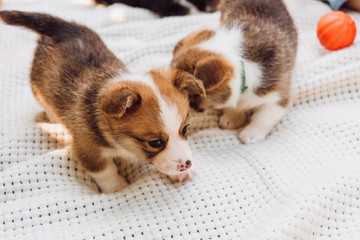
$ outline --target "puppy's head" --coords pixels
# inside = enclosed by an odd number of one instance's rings
[[[207,108],[217,108],[226,103],[230,97],[231,93],[230,81],[234,76],[234,69],[231,63],[221,54],[201,48],[201,44],[214,37],[215,32],[210,30],[205,30],[199,32],[193,33],[187,36],[176,45],[173,54],[173,58],[171,63],[171,67],[190,73],[196,78],[202,81],[206,90],[206,98],[198,95],[190,95],[190,103],[191,107],[198,111],[201,111]]]
[[[109,126],[106,136],[119,150],[119,154],[127,155],[131,154],[141,159],[144,159],[153,164],[158,170],[168,175],[177,175],[191,167],[192,163],[192,155],[187,140],[188,114],[189,108],[188,95],[205,94],[205,90],[201,81],[197,80],[194,76],[185,72],[177,70],[163,70],[153,70],[146,74],[123,76],[124,80],[115,83],[104,91],[100,99],[101,110],[108,122]]]

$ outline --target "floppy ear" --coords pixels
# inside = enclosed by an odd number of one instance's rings
[[[181,48],[182,48],[184,44],[185,39],[183,39],[175,45],[173,52],[173,57],[180,49]]]
[[[200,31],[199,31],[191,33],[180,41],[176,45],[173,52],[173,57],[181,48],[186,47],[190,47],[200,43],[209,39],[215,35],[215,31],[211,30],[202,30]]]
[[[132,89],[125,86],[121,86],[121,82],[109,87],[101,98],[100,106],[102,110],[106,116],[116,118],[120,118],[127,112],[135,110],[137,106],[141,105],[141,98],[139,94]]]
[[[190,95],[195,95],[206,96],[206,92],[202,81],[196,78],[191,74],[187,72],[179,70],[177,70],[176,74],[173,81],[174,86],[182,92],[187,94]]]
[[[203,81],[205,89],[208,91],[214,89],[226,81],[232,79],[233,75],[233,67],[226,60],[221,58],[222,57],[214,56],[213,57],[209,57],[202,59],[196,63],[194,73],[195,77]]]

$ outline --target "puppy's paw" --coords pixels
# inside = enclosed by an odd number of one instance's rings
[[[193,177],[194,176],[196,171],[194,167],[191,167],[190,169],[184,172],[177,175],[169,175],[169,177],[173,183],[178,182],[182,182],[188,179]]]
[[[229,116],[223,115],[219,117],[219,127],[223,129],[235,129],[239,128],[242,124],[243,123],[242,121],[238,121],[235,119],[229,118]]]
[[[265,129],[258,128],[255,126],[249,125],[247,126],[239,132],[238,137],[239,140],[244,144],[250,144],[258,142],[264,140],[268,133],[268,131],[263,130]]]
[[[219,121],[219,127],[223,129],[238,129],[245,121],[245,114],[241,113],[234,113],[224,112],[223,115],[220,116]]]
[[[102,193],[113,193],[118,192],[129,186],[125,178],[119,175],[118,176],[118,177],[113,178],[111,182],[109,182],[106,184],[102,184],[101,188],[100,186],[99,186]],[[100,185],[99,183],[98,185]]]

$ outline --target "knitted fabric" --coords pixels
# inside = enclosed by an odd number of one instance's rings
[[[87,175],[77,159],[72,157],[69,144],[71,138],[61,125],[48,123],[41,106],[36,102],[30,89],[29,76],[37,36],[29,30],[0,23],[0,239],[228,239],[360,239],[360,42],[359,38],[348,48],[332,52],[325,50],[316,39],[316,25],[321,16],[330,11],[329,6],[319,1],[305,0],[287,0],[288,7],[294,18],[299,34],[299,46],[296,66],[293,73],[293,104],[281,122],[277,124],[265,141],[250,145],[243,145],[237,140],[237,130],[222,130],[217,127],[218,116],[216,112],[193,115],[189,132],[189,142],[193,151],[197,174],[189,181],[175,184],[146,163],[119,164],[120,170],[130,183],[130,187],[114,194],[100,194],[93,180]],[[205,28],[214,28],[219,24],[220,14],[195,14],[190,16],[161,18],[147,10],[134,8],[119,4],[106,7],[92,5],[85,0],[2,0],[2,9],[45,12],[84,24],[96,31],[111,50],[133,71],[169,65],[175,43],[191,32]],[[349,12],[356,22],[360,27],[360,13]]]

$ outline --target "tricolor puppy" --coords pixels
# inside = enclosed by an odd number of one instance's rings
[[[96,182],[102,192],[108,193],[118,191],[128,186],[127,181],[118,174],[118,170],[112,158],[131,160],[143,159],[154,165],[159,171],[168,175],[174,180],[182,181],[192,175],[192,155],[187,141],[188,111],[188,94],[205,94],[202,83],[194,78],[191,74],[177,70],[152,70],[146,73],[138,74],[129,73],[123,63],[110,52],[96,33],[86,27],[44,14],[13,11],[1,11],[0,15],[3,21],[8,24],[26,27],[40,34],[31,69],[31,87],[36,98],[45,109],[51,122],[59,122],[65,125],[73,137],[73,152],[89,174]]]
[[[284,115],[287,107],[290,103],[291,74],[295,61],[297,49],[297,33],[292,19],[285,6],[281,0],[225,0],[221,8],[221,27],[217,30],[204,30],[190,34],[178,43],[174,49],[171,67],[186,71],[203,81],[206,91],[206,98],[194,95],[190,97],[191,106],[197,110],[202,110],[210,108],[223,109],[219,121],[220,128],[233,129],[241,128],[238,138],[244,144],[257,142],[264,139],[274,126]]]
[[[95,3],[109,5],[113,4],[118,3],[126,4],[133,7],[139,7],[148,9],[162,16],[175,16],[186,15],[191,14],[191,8],[196,7],[199,11],[213,12],[217,10],[219,5],[222,0],[94,0]]]

